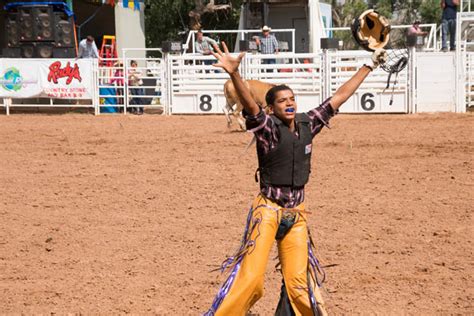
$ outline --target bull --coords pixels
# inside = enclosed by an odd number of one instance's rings
[[[231,80],[227,80],[224,85],[224,93],[226,100],[226,104],[223,110],[224,110],[228,124],[229,128],[232,124],[232,116],[236,119],[241,129],[245,131],[245,123],[242,117],[241,113],[243,109],[243,106],[240,101],[238,95],[234,86]],[[261,107],[268,113],[267,105],[265,100],[266,92],[276,85],[256,80],[247,80],[243,82],[249,90],[251,95],[256,102]]]

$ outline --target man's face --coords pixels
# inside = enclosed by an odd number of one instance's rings
[[[297,106],[293,92],[290,90],[281,90],[276,93],[276,97],[274,103],[272,107],[273,112],[277,117],[288,125],[294,120],[296,114]]]
[[[86,41],[87,45],[92,45],[92,42],[94,42],[88,39]]]
[[[262,31],[264,37],[267,37],[268,36],[270,32],[268,31]]]
[[[197,39],[199,42],[202,41],[203,35],[202,33],[197,33]]]

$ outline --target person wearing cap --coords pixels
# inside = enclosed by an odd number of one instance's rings
[[[271,28],[266,25],[262,27],[262,36],[258,37],[255,38],[260,51],[263,54],[277,54],[279,51],[279,47],[278,42],[276,38],[273,34],[269,33],[271,32]],[[265,64],[276,64],[276,59],[272,58],[267,59],[267,58],[263,59],[262,58],[262,63]]]

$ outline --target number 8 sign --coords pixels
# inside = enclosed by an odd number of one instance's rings
[[[201,94],[197,96],[198,106],[198,111],[201,112],[211,112],[213,107],[212,103],[214,100],[214,96],[210,94]]]

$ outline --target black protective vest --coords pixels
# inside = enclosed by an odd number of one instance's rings
[[[309,117],[303,113],[297,113],[295,119],[295,126],[300,134],[298,139],[282,121],[272,114],[271,117],[277,126],[280,137],[278,145],[272,150],[265,155],[261,150],[257,150],[259,164],[260,180],[261,186],[269,185],[276,186],[287,186],[300,187],[305,185],[308,181],[310,172],[310,168],[312,147],[312,137]]]

